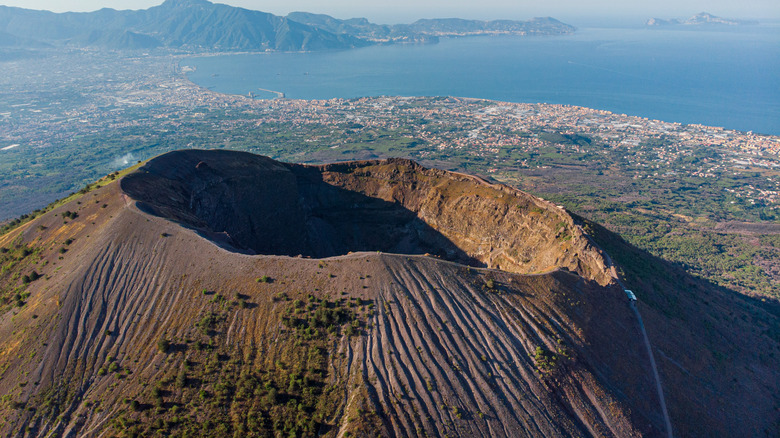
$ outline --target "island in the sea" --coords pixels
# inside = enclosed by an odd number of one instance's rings
[[[716,16],[706,12],[701,12],[687,19],[678,19],[674,18],[670,19],[651,18],[646,21],[646,26],[653,27],[676,26],[708,26],[729,26],[752,25],[758,24],[758,21],[726,18]]]

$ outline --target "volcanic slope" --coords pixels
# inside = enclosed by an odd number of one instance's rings
[[[606,258],[565,211],[526,194],[471,177],[425,168],[406,160],[348,163],[316,167],[285,164],[245,153],[222,151],[179,151],[158,157],[119,181],[94,188],[0,238],[3,261],[0,330],[1,433],[8,436],[236,435],[359,436],[662,436],[665,430],[652,374],[636,320]],[[755,420],[702,410],[699,392],[732,390],[746,401],[744,412],[770,400],[777,368],[761,367],[751,350],[736,363],[754,370],[726,389],[721,381],[676,377],[690,387],[664,389],[678,393],[669,407],[675,429],[692,420],[704,437],[736,430],[772,432],[772,419]],[[683,335],[663,355],[687,370],[709,358],[691,358],[680,352],[698,331],[675,321]],[[646,323],[652,339],[665,315],[656,311]],[[769,354],[775,346],[756,334],[757,346]],[[744,309],[736,308],[735,324],[741,324]],[[720,363],[717,372],[730,372],[728,363]]]

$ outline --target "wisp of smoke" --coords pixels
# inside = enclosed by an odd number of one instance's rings
[[[136,157],[131,153],[129,153],[121,157],[114,159],[111,164],[112,168],[125,168],[138,161]]]

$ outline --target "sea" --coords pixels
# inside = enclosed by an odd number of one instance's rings
[[[285,98],[304,99],[351,98],[369,96],[457,96],[516,102],[576,105],[671,122],[706,125],[780,136],[780,23],[722,29],[584,28],[565,36],[487,36],[444,38],[437,44],[415,45],[382,45],[350,50],[303,53],[238,54],[194,57],[183,60],[181,64],[196,68],[188,76],[194,83],[218,92],[272,98],[283,94]]]

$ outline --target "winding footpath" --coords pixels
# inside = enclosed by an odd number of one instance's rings
[[[668,438],[673,438],[672,428],[666,405],[659,374],[657,370],[656,364],[649,339],[635,301],[631,300],[630,305],[636,316],[639,323],[639,327],[642,333],[644,341],[650,361],[651,366],[653,373],[664,420]]]
[[[669,417],[659,374],[657,368],[649,338],[647,334],[640,314],[636,304],[636,299],[634,294],[633,298],[629,297],[630,306],[637,318],[649,358],[654,377],[655,382],[666,430],[666,437],[673,438],[673,434],[671,422]],[[611,258],[604,250],[603,254],[613,278],[620,285],[624,292],[628,296],[627,290],[624,284],[618,275],[616,267]]]

